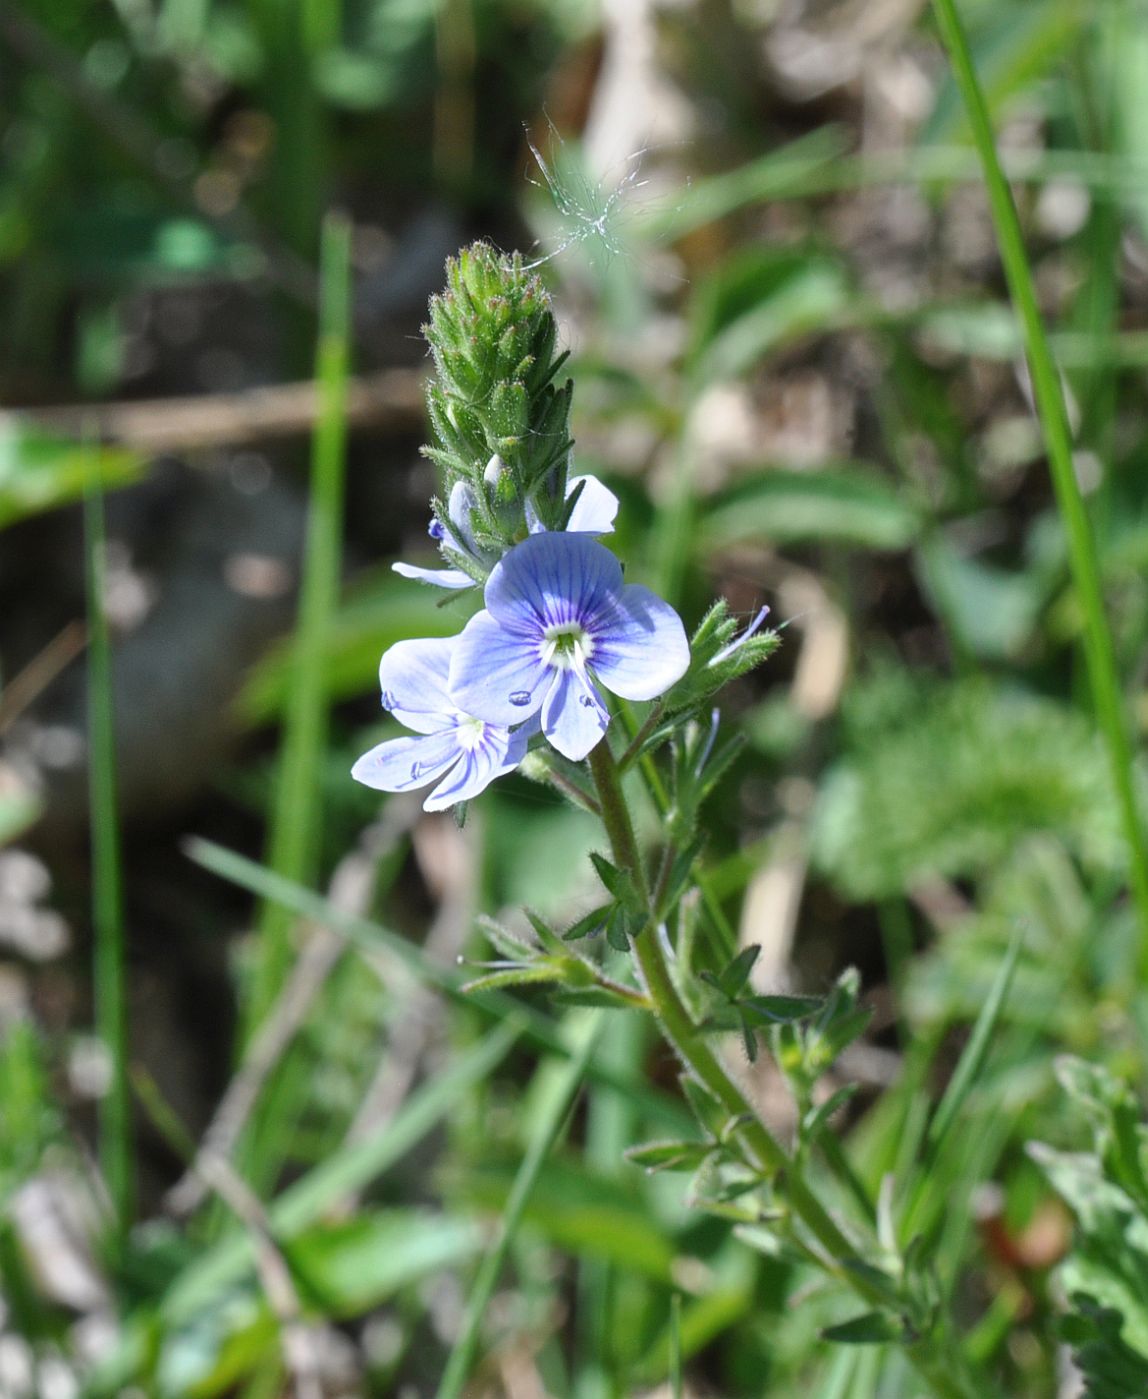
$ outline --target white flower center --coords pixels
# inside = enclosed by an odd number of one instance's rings
[[[457,717],[455,731],[456,737],[460,750],[467,752],[473,751],[479,747],[484,737],[486,725],[482,720],[471,716],[461,714]]]
[[[594,649],[594,639],[577,621],[546,627],[540,654],[542,662],[553,669],[563,670],[582,666],[590,659]]]

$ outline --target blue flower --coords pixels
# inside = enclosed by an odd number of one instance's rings
[[[447,506],[449,530],[437,519],[431,521],[428,532],[440,545],[449,563],[451,555],[463,555],[473,563],[478,574],[488,574],[500,557],[479,547],[471,525],[471,518],[477,506],[474,490],[469,484],[459,481],[452,487]],[[582,485],[567,525],[567,531],[599,535],[612,532],[619,504],[616,496],[594,476],[584,475],[568,478],[567,499]],[[476,586],[474,577],[463,568],[429,569],[397,561],[391,567],[400,575],[437,586],[457,590]],[[545,530],[532,502],[528,499],[524,504],[526,523],[531,534]],[[493,489],[504,467],[496,455],[488,464],[484,477]]]
[[[625,585],[617,557],[586,533],[542,533],[533,534],[510,550],[492,572],[485,588],[486,609],[471,619],[457,641],[450,668],[449,690],[458,707],[494,724],[509,725],[540,712],[542,730],[554,747],[570,760],[580,760],[599,742],[610,720],[595,681],[626,700],[649,700],[664,692],[684,674],[689,664],[689,646],[680,618],[669,605],[641,585]]]
[[[367,786],[390,793],[411,790],[439,782],[423,804],[426,811],[439,811],[478,795],[492,781],[516,768],[525,754],[528,741],[538,726],[527,723],[514,730],[478,719],[454,705],[447,688],[450,661],[458,638],[399,641],[384,654],[379,668],[383,707],[415,734],[383,742],[357,760],[351,775]]]
[[[448,516],[454,531],[450,535],[439,520],[433,518],[427,531],[440,545],[457,553],[465,553],[484,571],[493,565],[494,558],[486,559],[479,549],[470,526],[470,517],[476,504],[472,487],[461,481],[453,485],[448,502]],[[465,570],[455,567],[440,569],[429,569],[401,562],[392,564],[393,571],[405,577],[454,590],[475,586],[475,580]]]
[[[594,476],[588,474],[567,478],[566,499],[570,498],[581,485],[581,490],[575,502],[566,526],[566,532],[600,536],[614,531],[614,523],[619,507],[618,498]],[[525,503],[525,515],[531,535],[546,530],[529,498]]]

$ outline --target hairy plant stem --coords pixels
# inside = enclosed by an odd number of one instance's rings
[[[738,1124],[732,1133],[750,1167],[779,1186],[793,1214],[818,1244],[822,1266],[872,1308],[889,1310],[892,1296],[863,1269],[856,1248],[808,1186],[784,1147],[775,1138],[710,1047],[678,993],[658,935],[657,917],[621,782],[618,765],[605,738],[590,753],[588,763],[598,792],[602,818],[616,863],[629,874],[651,915],[647,924],[632,941],[632,951],[661,1032],[694,1077],[718,1099]],[[939,1399],[987,1399],[995,1390],[989,1380],[971,1373],[967,1360],[951,1336],[918,1340],[904,1347],[907,1358]]]
[[[658,701],[633,737],[617,764],[621,772],[625,772],[641,755],[643,745],[665,717],[665,709],[663,701]]]

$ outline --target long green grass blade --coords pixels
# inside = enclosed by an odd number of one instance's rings
[[[681,1294],[675,1291],[671,1299],[670,1326],[669,1334],[670,1340],[670,1377],[671,1399],[682,1399],[683,1392],[682,1375],[681,1314]]]
[[[453,1348],[437,1392],[437,1399],[460,1399],[478,1348],[481,1325],[510,1247],[518,1228],[537,1177],[558,1136],[596,1047],[602,1027],[602,1011],[592,1011],[584,1017],[578,1027],[580,1042],[574,1055],[568,1062],[544,1110],[535,1121],[526,1153],[520,1166],[506,1204],[497,1241],[485,1258],[472,1285],[460,1334]]]
[[[105,523],[102,485],[94,452],[85,497],[85,554],[89,637],[88,656],[89,727],[89,800],[91,833],[95,1011],[96,1031],[110,1062],[110,1080],[99,1110],[99,1155],[121,1242],[129,1226],[135,1204],[128,1057],[121,853],[118,824],[111,648],[105,602]]]
[[[624,1096],[594,1085],[587,1098],[584,1153],[587,1166],[606,1177],[631,1168],[624,1158],[625,1149],[640,1137],[640,1093]],[[603,1376],[611,1351],[615,1282],[613,1266],[602,1258],[582,1260],[578,1281],[578,1355],[587,1371]],[[645,1019],[636,1016],[612,1016],[605,1026],[596,1063],[609,1065],[614,1072],[640,1082],[638,1068],[643,1062],[647,1031]],[[612,975],[622,971],[621,957],[616,955]]]
[[[848,132],[841,128],[826,125],[746,165],[695,181],[671,209],[649,212],[640,230],[643,237],[655,243],[671,243],[694,230],[753,204],[798,200],[892,184],[945,185],[978,181],[982,172],[976,153],[963,145],[926,145],[903,151],[847,155]],[[1079,149],[997,152],[1009,181],[1038,185],[1065,178],[1110,195],[1139,192],[1148,180],[1148,167],[1143,162],[1107,152]]]
[[[989,994],[976,1020],[973,1031],[927,1131],[925,1148],[927,1156],[935,1156],[943,1144],[983,1067],[991,1041],[1007,998],[1024,940],[1024,930],[1020,926],[1014,933],[1004,959],[994,979]]]
[[[496,1029],[442,1074],[427,1081],[386,1126],[372,1138],[345,1146],[282,1192],[269,1207],[268,1218],[277,1236],[287,1238],[316,1222],[341,1199],[366,1187],[402,1158],[447,1115],[465,1091],[492,1072],[522,1033],[521,1021],[509,1021]],[[168,1322],[186,1319],[204,1306],[251,1263],[251,1242],[246,1236],[232,1236],[191,1265],[175,1284],[161,1307]]]
[[[325,225],[322,250],[320,323],[316,370],[319,405],[313,445],[308,529],[293,666],[294,676],[287,707],[268,846],[268,864],[279,874],[307,885],[317,875],[322,821],[319,778],[327,733],[327,703],[323,666],[325,641],[336,609],[340,581],[350,314],[350,224],[334,214]],[[259,950],[247,1011],[248,1032],[262,1020],[281,989],[291,961],[291,915],[281,904],[270,902],[263,906],[259,930]]]
[[[983,1069],[991,1043],[1000,1021],[1023,945],[1025,929],[1018,927],[1015,931],[967,1042],[943,1096],[925,1131],[920,1156],[915,1165],[909,1198],[904,1215],[904,1233],[911,1237],[922,1228],[922,1213],[930,1187],[935,1187],[938,1158],[945,1143]]]
[[[343,1198],[368,1186],[424,1139],[470,1088],[489,1075],[508,1053],[523,1031],[520,1021],[506,1021],[443,1072],[421,1086],[377,1135],[342,1148],[285,1190],[268,1206],[268,1220],[275,1238],[285,1241],[316,1223]],[[158,1305],[158,1318],[167,1329],[183,1327],[211,1306],[254,1267],[254,1245],[250,1235],[236,1232],[199,1254],[175,1279]],[[148,1313],[140,1324],[129,1323],[119,1347],[101,1363],[85,1389],[85,1399],[110,1399],[123,1393],[154,1347],[156,1315]]]
[[[297,917],[305,918],[336,931],[352,945],[374,953],[384,947],[414,975],[456,1002],[500,1020],[512,1015],[524,1017],[526,1037],[536,1046],[568,1058],[570,1052],[553,1021],[540,1011],[497,989],[465,994],[460,987],[472,977],[461,969],[444,967],[427,957],[421,948],[376,922],[347,913],[317,894],[232,851],[199,837],[187,841],[185,849],[194,862],[262,899],[278,900]],[[646,1115],[679,1132],[694,1126],[693,1115],[678,1101],[595,1060],[590,1076],[628,1099]]]
[[[1058,506],[1067,536],[1072,574],[1084,616],[1084,645],[1093,703],[1107,747],[1130,858],[1131,882],[1141,929],[1139,958],[1141,979],[1148,975],[1148,848],[1134,790],[1133,759],[1115,653],[1105,612],[1094,536],[1073,466],[1072,442],[1062,385],[1039,311],[1032,274],[1015,205],[997,153],[990,116],[955,0],[934,0],[938,26],[949,54],[983,168],[1000,251],[1013,301],[1021,321],[1035,400],[1044,436]]]

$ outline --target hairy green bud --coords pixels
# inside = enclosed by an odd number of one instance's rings
[[[423,329],[434,359],[435,376],[428,389],[428,409],[434,440],[422,450],[444,473],[442,499],[447,502],[456,483],[466,483],[473,497],[470,523],[478,553],[499,554],[528,533],[527,501],[546,528],[561,528],[566,507],[567,467],[572,442],[569,435],[570,381],[556,387],[554,380],[567,355],[556,353],[557,327],[549,295],[537,274],[525,267],[519,254],[505,255],[481,241],[446,262],[446,290],[431,299],[429,321]],[[449,537],[453,530],[444,506],[436,501],[435,516]]]

